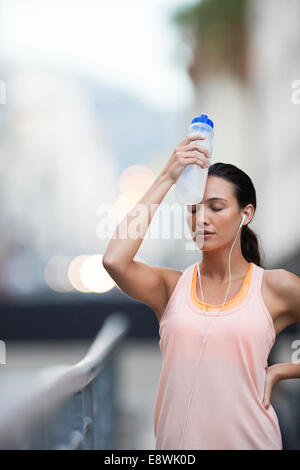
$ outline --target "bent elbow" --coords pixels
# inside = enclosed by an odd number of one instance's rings
[[[102,263],[103,267],[107,270],[109,270],[109,268],[115,267],[117,265],[117,261],[113,258],[106,255],[105,254],[102,258]]]

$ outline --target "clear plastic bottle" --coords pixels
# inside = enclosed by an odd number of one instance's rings
[[[186,166],[176,181],[175,191],[177,199],[181,202],[185,204],[191,205],[199,203],[203,199],[207,178],[208,168],[201,168],[199,165],[191,164]],[[189,127],[187,136],[188,135],[200,134],[207,138],[203,140],[197,140],[192,142],[197,142],[202,146],[206,148],[211,155],[213,150],[212,141],[214,134],[213,128],[215,124],[204,113],[200,116],[193,119]],[[206,160],[211,164],[211,158]],[[206,157],[203,153],[202,155]]]

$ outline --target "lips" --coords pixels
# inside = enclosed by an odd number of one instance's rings
[[[196,232],[194,237],[193,237],[194,239],[199,235],[203,236],[208,235],[212,235],[216,233],[214,232],[206,231],[204,232]]]

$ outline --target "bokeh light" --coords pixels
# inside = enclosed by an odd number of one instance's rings
[[[86,288],[81,279],[80,274],[81,267],[83,263],[89,256],[90,255],[82,255],[75,257],[70,264],[68,270],[68,277],[71,284],[77,291],[81,292],[86,293],[90,292],[90,290]]]
[[[83,261],[81,266],[80,273],[81,280],[85,288],[95,293],[103,293],[108,291],[116,285],[113,279],[109,275],[103,266],[102,261],[103,255],[91,255]]]
[[[69,256],[58,255],[51,258],[47,263],[44,270],[44,278],[47,285],[54,291],[63,293],[73,291],[73,286],[70,284],[68,276],[68,268],[72,260]]]
[[[121,175],[119,180],[120,194],[129,191],[134,190],[138,192],[146,192],[153,183],[155,179],[155,174],[151,169],[146,166],[142,165],[132,165],[125,170]]]
[[[129,190],[131,191],[127,191],[120,194],[115,201],[114,206],[114,213],[115,221],[118,225],[121,221],[127,214],[139,201],[143,195],[142,191]]]
[[[117,225],[137,203],[154,182],[155,178],[154,172],[146,166],[142,165],[132,165],[125,170],[121,175],[119,180],[120,194],[116,199],[114,205],[114,214]]]

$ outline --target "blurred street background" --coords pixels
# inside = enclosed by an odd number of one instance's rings
[[[0,0],[0,337],[6,356],[0,365],[0,379],[11,372],[57,364],[74,364],[82,359],[104,320],[116,310],[125,312],[132,323],[117,357],[118,371],[117,393],[118,411],[117,449],[154,449],[154,410],[162,358],[159,348],[158,324],[154,312],[147,306],[130,298],[121,291],[103,268],[101,259],[116,225],[136,203],[159,175],[177,145],[182,141],[193,118],[205,112],[213,121],[215,134],[212,162],[232,163],[246,172],[253,181],[257,196],[257,209],[251,226],[262,243],[265,269],[283,268],[300,276],[300,231],[299,214],[300,178],[300,0],[129,0],[125,2],[118,0]],[[172,236],[185,223],[176,205],[170,222],[172,237],[146,237],[135,257],[150,265],[167,266],[181,270],[201,259],[200,250],[186,250],[186,239]],[[285,449],[300,449],[300,380],[292,379],[277,383],[271,400],[279,418]],[[279,334],[269,357],[269,364],[292,361],[293,342],[300,339],[300,324],[290,326]],[[153,218],[151,227],[158,232],[165,209],[162,204]],[[173,186],[163,201],[168,207],[177,202]]]

